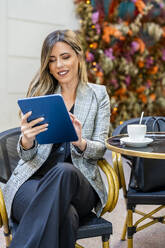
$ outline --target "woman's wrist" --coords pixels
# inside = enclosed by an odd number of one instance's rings
[[[21,145],[22,146],[24,150],[28,150],[32,148],[34,145],[34,141],[30,142],[28,140],[28,143],[24,137],[23,135],[20,141]]]
[[[86,140],[82,138],[80,144],[77,146],[82,152],[85,151],[87,144]]]

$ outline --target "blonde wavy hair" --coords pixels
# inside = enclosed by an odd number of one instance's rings
[[[71,30],[58,30],[49,34],[46,38],[43,44],[41,54],[41,62],[40,69],[39,71],[31,82],[29,86],[28,91],[26,96],[28,97],[33,96],[37,96],[49,94],[53,94],[58,84],[57,80],[50,74],[49,67],[49,60],[51,53],[52,49],[56,42],[64,42],[71,46],[71,47],[76,53],[79,59],[79,67],[78,71],[79,77],[79,82],[84,82],[85,84],[88,80],[87,77],[87,73],[84,56],[83,50],[81,46],[79,38],[77,33]]]

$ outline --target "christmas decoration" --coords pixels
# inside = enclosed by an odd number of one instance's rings
[[[160,0],[155,1],[135,0],[76,0],[76,12],[80,20],[81,26],[79,33],[85,54],[87,66],[89,81],[98,84],[105,84],[111,100],[111,118],[112,128],[131,118],[139,117],[142,111],[147,115],[165,115],[165,23],[165,2]]]

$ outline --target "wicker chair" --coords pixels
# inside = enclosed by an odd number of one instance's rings
[[[0,159],[1,163],[0,172],[0,182],[6,183],[10,176],[12,172],[16,166],[19,159],[16,149],[16,145],[18,141],[18,138],[20,134],[20,128],[14,128],[0,133]],[[112,223],[108,221],[101,217],[97,218],[95,214],[92,211],[87,217],[81,220],[80,225],[77,234],[77,240],[91,237],[102,236],[102,248],[110,248],[109,242],[110,236],[112,233]],[[104,159],[103,159],[98,161],[98,166],[100,167],[107,177],[108,187],[108,197],[107,202],[102,212],[102,216],[106,212],[111,212],[115,208],[118,198],[119,191],[119,187],[118,178],[114,170]],[[7,216],[5,204],[2,192],[0,188],[0,227],[3,226],[5,239],[6,243],[6,247],[9,247],[11,240],[17,226],[15,225],[9,227],[9,221]],[[82,248],[82,246],[76,243],[75,248]]]

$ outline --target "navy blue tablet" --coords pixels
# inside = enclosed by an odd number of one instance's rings
[[[32,115],[28,118],[28,122],[37,118],[44,117],[44,121],[43,121],[38,124],[42,124],[47,123],[49,124],[48,129],[48,130],[37,135],[36,138],[39,144],[59,143],[77,141],[78,139],[76,132],[71,120],[63,99],[61,95],[57,94],[52,94],[54,95],[49,95],[33,97],[20,99],[18,100],[18,104],[23,114],[28,113],[26,112],[32,111]]]

